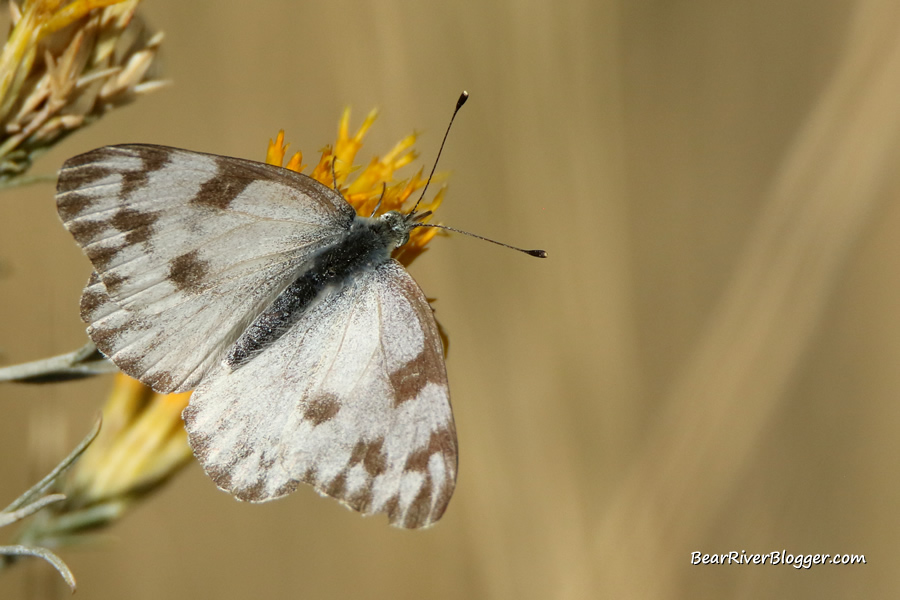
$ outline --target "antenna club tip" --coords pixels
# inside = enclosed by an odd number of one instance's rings
[[[542,250],[528,250],[524,252],[531,256],[542,258],[547,258],[547,254],[546,251]]]
[[[456,110],[459,110],[465,103],[468,99],[469,95],[467,91],[464,90],[459,97],[457,101]]]

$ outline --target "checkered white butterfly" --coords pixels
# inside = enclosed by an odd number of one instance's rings
[[[194,454],[217,485],[242,500],[260,502],[282,497],[304,482],[363,514],[386,513],[393,525],[410,528],[429,526],[442,516],[454,489],[457,470],[457,443],[441,343],[433,313],[421,289],[390,253],[405,242],[424,214],[389,212],[377,218],[360,217],[339,193],[302,174],[262,163],[153,145],[107,146],[67,160],[60,171],[57,189],[58,212],[66,226],[95,268],[81,299],[81,315],[96,346],[123,371],[162,393],[195,390],[183,415]]]

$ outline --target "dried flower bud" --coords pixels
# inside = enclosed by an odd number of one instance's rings
[[[34,158],[70,133],[94,121],[110,109],[127,103],[139,96],[164,84],[154,76],[153,67],[163,34],[149,32],[135,15],[140,0],[26,0],[21,11],[14,2],[9,2],[14,26],[0,56],[0,184],[22,174],[29,168]]]

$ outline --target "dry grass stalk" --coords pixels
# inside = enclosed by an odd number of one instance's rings
[[[13,27],[0,58],[0,183],[10,181],[27,171],[36,157],[72,132],[94,121],[111,109],[131,102],[138,96],[164,84],[155,78],[152,69],[163,35],[149,32],[134,15],[140,0],[77,0],[70,2],[55,0],[26,0],[21,9],[10,1]]]
[[[703,336],[673,389],[648,445],[617,494],[599,529],[595,551],[606,559],[595,583],[612,597],[670,598],[680,589],[676,573],[688,560],[687,554],[672,551],[680,541],[698,538],[710,527],[708,516],[719,512],[741,474],[728,465],[747,462],[759,449],[770,419],[776,412],[797,364],[809,347],[841,268],[878,203],[882,184],[893,173],[900,146],[900,113],[893,108],[900,93],[900,8],[883,2],[860,5],[844,56],[786,156],[743,257]]]

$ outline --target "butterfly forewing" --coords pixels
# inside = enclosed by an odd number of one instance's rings
[[[207,376],[192,397],[184,416],[191,444],[204,467],[220,487],[245,500],[266,501],[288,493],[301,481],[365,514],[386,513],[394,525],[413,528],[430,525],[443,514],[455,486],[457,462],[457,444],[440,341],[433,313],[420,289],[398,262],[390,261],[354,279],[348,286],[317,303],[283,336],[248,363],[233,371],[223,364]]]
[[[58,208],[65,225],[91,260],[98,277],[86,289],[82,302],[82,315],[97,346],[124,371],[163,392],[189,390],[203,378],[252,319],[296,276],[316,251],[344,235],[354,217],[353,209],[335,192],[309,178],[285,169],[255,162],[152,145],[109,146],[69,159],[61,169],[57,191]]]

